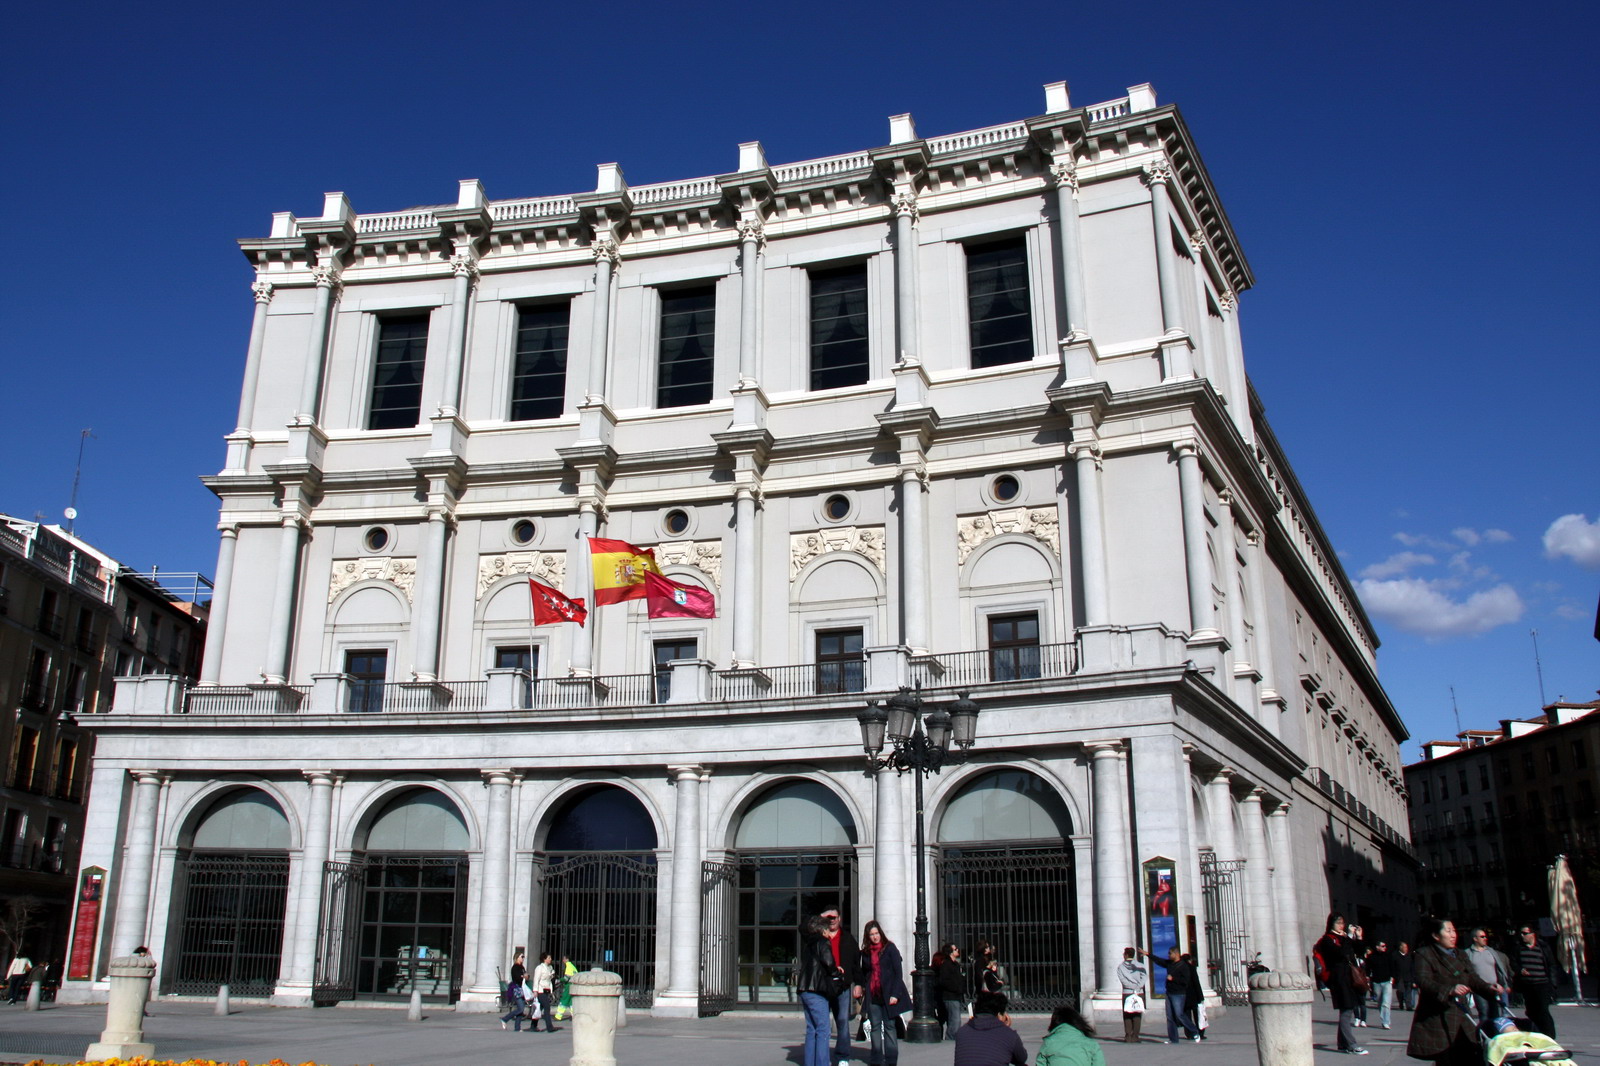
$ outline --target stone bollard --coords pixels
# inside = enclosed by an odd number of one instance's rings
[[[616,1024],[622,981],[620,975],[597,968],[571,976],[569,985],[572,996],[573,1053],[568,1066],[616,1066],[615,1049]]]
[[[418,1022],[422,1020],[422,1002],[420,990],[413,989],[411,995],[407,1013],[407,1021]]]
[[[1249,994],[1255,1029],[1258,1060],[1261,1066],[1313,1066],[1312,1007],[1313,983],[1309,976],[1300,973],[1272,971],[1253,975],[1249,979]]]
[[[230,996],[230,987],[226,984],[220,984],[218,988],[214,1010],[214,1014],[218,1016],[227,1016],[231,1013]]]
[[[155,968],[154,958],[136,955],[113,958],[109,967],[110,989],[105,1027],[99,1042],[89,1045],[84,1057],[87,1061],[119,1058],[154,1057],[155,1046],[144,1041],[142,1022]]]
[[[624,995],[619,994],[617,997],[616,1008],[616,1028],[620,1030],[627,1027],[627,1007],[626,1000]]]
[[[42,984],[39,980],[30,982],[25,1004],[25,1011],[39,1011],[42,995]]]

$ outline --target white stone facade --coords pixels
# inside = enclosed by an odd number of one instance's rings
[[[1235,969],[1242,943],[1275,967],[1298,968],[1330,904],[1376,919],[1405,912],[1399,874],[1410,864],[1397,752],[1405,732],[1375,677],[1373,632],[1248,388],[1237,303],[1253,279],[1182,120],[1144,85],[1105,105],[1075,109],[1057,84],[1041,117],[928,140],[897,115],[887,147],[778,167],[744,144],[734,173],[635,189],[604,165],[593,193],[497,202],[469,180],[453,205],[361,216],[336,192],[316,220],[276,215],[270,237],[241,241],[256,270],[256,302],[238,423],[213,487],[223,503],[216,594],[201,685],[133,681],[101,720],[85,861],[113,870],[103,956],[144,942],[171,958],[177,875],[208,802],[258,788],[284,812],[289,875],[278,1001],[310,1002],[329,928],[325,862],[355,862],[383,802],[419,785],[449,798],[465,830],[458,1003],[489,1010],[511,948],[549,935],[536,884],[562,803],[596,783],[623,789],[649,817],[656,868],[647,1000],[663,1014],[696,1011],[710,917],[701,866],[738,858],[748,817],[774,784],[814,781],[833,797],[854,858],[848,920],[878,918],[910,959],[914,896],[910,780],[865,774],[855,717],[868,695],[915,682],[936,702],[968,690],[983,708],[971,760],[928,780],[929,840],[946,842],[965,787],[997,770],[1025,770],[1053,796],[1071,883],[1051,900],[1066,924],[1050,989],[1114,1013],[1121,948],[1149,942],[1140,863],[1171,860],[1183,948]],[[656,547],[668,573],[716,593],[717,618],[646,621],[641,601],[593,609],[588,626],[529,627],[526,577],[588,596],[587,534]],[[512,420],[529,316],[566,310],[566,364],[551,418]],[[685,291],[712,307],[694,319],[713,351],[704,401],[663,408],[663,357]],[[1232,952],[1208,942],[1201,852],[1242,869],[1242,916],[1217,918]],[[425,345],[419,392],[382,393],[397,319]],[[834,318],[848,318],[860,380],[814,389]],[[670,700],[652,702],[656,641],[694,645],[672,668]],[[1010,325],[991,327],[986,254],[1009,286]],[[531,640],[539,650],[534,684],[496,657]],[[817,666],[841,630],[860,665]],[[974,368],[975,349],[1008,336],[1005,358]],[[399,394],[403,426],[369,430]],[[930,892],[934,936],[948,929],[938,884]],[[818,300],[858,278],[865,296]],[[352,680],[352,653],[382,682]]]

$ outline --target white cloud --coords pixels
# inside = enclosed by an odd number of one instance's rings
[[[1406,573],[1417,566],[1434,564],[1437,560],[1431,555],[1406,551],[1392,555],[1383,562],[1371,565],[1361,571],[1361,577],[1371,579],[1384,579]]]
[[[1468,564],[1471,558],[1471,552],[1463,550],[1452,555],[1447,564],[1453,569],[1462,570],[1468,569]]]
[[[1490,543],[1505,543],[1513,541],[1515,539],[1512,534],[1507,531],[1496,528],[1492,528],[1484,531],[1482,535],[1484,540]]]
[[[1478,532],[1470,528],[1457,528],[1451,532],[1457,539],[1470,546],[1474,546],[1478,544],[1482,538]]]
[[[1556,519],[1544,533],[1543,540],[1546,557],[1553,559],[1566,557],[1584,569],[1600,569],[1600,518],[1591,524],[1583,514],[1569,514]]]
[[[1556,616],[1566,620],[1587,620],[1591,615],[1586,608],[1570,603],[1562,603],[1554,608],[1553,612]]]
[[[1508,583],[1473,593],[1463,601],[1453,600],[1431,583],[1418,578],[1399,578],[1392,580],[1360,580],[1357,591],[1370,613],[1403,631],[1422,636],[1430,641],[1481,634],[1498,626],[1517,621],[1525,611],[1522,600]]]

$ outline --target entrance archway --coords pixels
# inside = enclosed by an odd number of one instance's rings
[[[1015,768],[988,772],[967,783],[945,807],[936,836],[939,846],[936,867],[942,905],[939,914],[940,941],[957,943],[971,958],[980,939],[993,945],[1007,978],[1006,992],[1014,1009],[1045,1010],[1065,1002],[1078,1002],[1076,892],[1070,812],[1052,786],[1035,774]]]
[[[282,808],[269,794],[256,788],[241,788],[215,799],[200,817],[175,865],[173,924],[167,943],[177,945],[167,989],[177,994],[214,995],[222,983],[239,995],[270,995],[279,977],[288,885],[290,829]]]
[[[580,790],[565,800],[552,816],[542,856],[541,913],[543,925],[534,950],[551,950],[558,960],[565,954],[580,970],[597,966],[622,975],[624,996],[629,1006],[648,1007],[653,994],[655,970],[655,931],[657,876],[655,826],[639,799],[617,786],[598,785]]]
[[[837,906],[847,928],[855,928],[856,856],[857,830],[849,810],[835,792],[812,780],[789,780],[763,791],[740,818],[728,863],[706,863],[705,946],[703,973],[705,1009],[790,1007],[796,1002],[795,971],[803,923],[826,907]]]

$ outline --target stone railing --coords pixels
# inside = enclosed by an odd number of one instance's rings
[[[356,233],[365,235],[432,228],[438,225],[432,208],[398,212],[359,216],[356,222]]]
[[[572,196],[556,196],[502,201],[490,205],[490,216],[493,221],[519,221],[574,213],[577,209]]]
[[[720,185],[716,178],[710,177],[677,182],[638,186],[630,188],[629,193],[634,203],[639,205],[720,195]]]
[[[802,182],[870,168],[871,158],[869,153],[859,152],[773,167],[774,176],[779,183]]]
[[[1085,110],[1091,123],[1106,121],[1128,115],[1130,111],[1130,102],[1128,97],[1118,99],[1088,106]]]
[[[933,154],[939,154],[962,151],[1026,138],[1029,130],[1025,122],[1008,124],[932,138],[927,141],[928,150]]]

